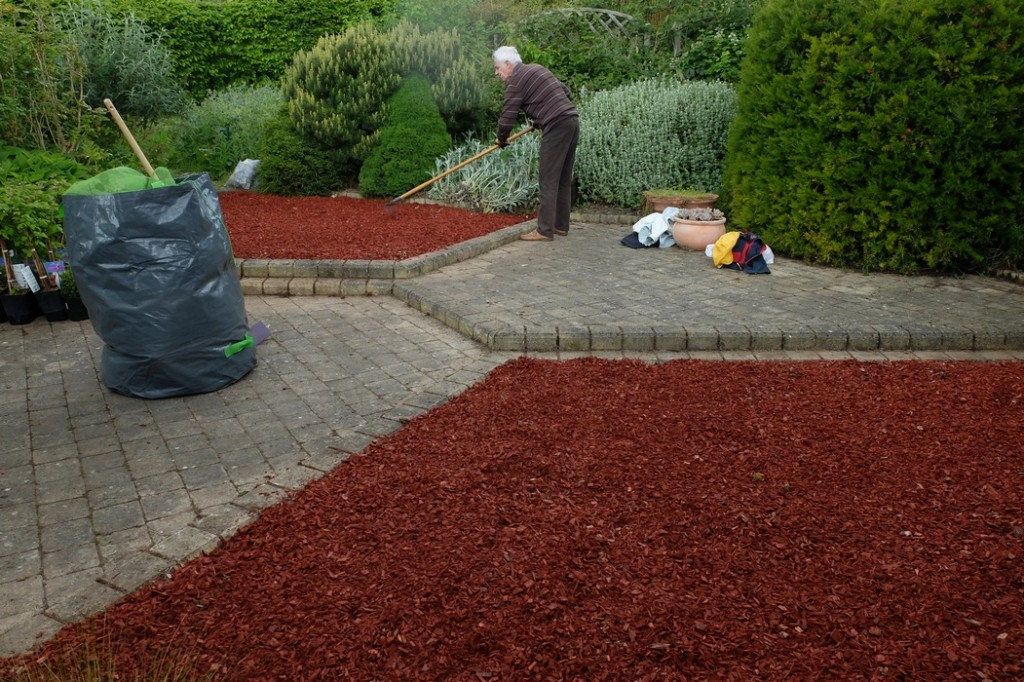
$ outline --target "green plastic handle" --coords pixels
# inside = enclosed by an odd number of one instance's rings
[[[229,358],[247,348],[255,345],[254,338],[250,333],[246,333],[244,339],[227,346],[224,351],[225,356]]]

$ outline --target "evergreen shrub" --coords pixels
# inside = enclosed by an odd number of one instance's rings
[[[688,82],[652,79],[590,94],[583,98],[578,108],[582,133],[577,154],[576,169],[580,200],[626,207],[639,207],[643,201],[642,192],[649,189],[679,187],[716,191],[721,187],[721,167],[730,125],[736,108],[736,95],[732,86],[722,82]]]
[[[355,171],[378,143],[381,128],[387,118],[387,100],[396,90],[404,77],[416,73],[427,77],[431,89],[430,98],[436,103],[451,130],[461,132],[477,122],[486,98],[489,60],[477,61],[470,59],[461,45],[457,32],[438,30],[424,34],[414,25],[402,21],[387,31],[365,22],[351,27],[342,34],[323,36],[312,49],[296,54],[283,79],[283,89],[293,125],[302,135],[323,147],[348,153],[347,165]]]
[[[872,0],[769,0],[754,22],[738,90],[740,106],[730,138],[725,177],[731,199],[730,218],[738,225],[758,232],[778,252],[812,261],[874,270],[909,272],[924,270],[976,270],[992,265],[1019,265],[1024,259],[1024,60],[1024,17],[1018,0],[911,0],[879,3]]]
[[[426,195],[430,198],[484,213],[495,212],[527,212],[537,205],[539,186],[538,178],[539,164],[540,135],[528,134],[518,138],[506,148],[489,153],[476,161],[442,178],[430,187]],[[435,161],[435,176],[440,174],[487,149],[491,145],[469,135],[464,142]]]
[[[335,151],[324,150],[306,140],[293,127],[286,111],[282,108],[276,116],[267,121],[263,135],[264,151],[258,171],[259,188],[261,192],[286,196],[313,195],[325,196],[348,187],[351,181],[351,175],[346,174],[345,155]]]
[[[432,97],[430,83],[425,76],[415,74],[406,78],[399,89],[388,101],[389,118],[380,133],[380,141],[363,164],[359,176],[359,186],[362,195],[379,197],[400,195],[429,179],[435,158],[447,151],[452,143],[444,122]]]
[[[415,25],[408,22],[401,22],[385,34],[386,39],[395,49],[398,71],[403,77],[413,74],[424,74],[430,82],[432,95],[450,131],[457,133],[469,129],[468,125],[476,122],[479,111],[487,106],[487,95],[491,81],[496,79],[491,72],[492,60],[469,54],[464,48],[458,30],[437,29],[424,33]]]
[[[323,36],[310,50],[296,54],[283,79],[283,90],[291,120],[296,131],[326,149],[339,149],[348,155],[347,165],[356,168],[376,142],[377,132],[386,119],[385,101],[401,83],[395,51],[382,32],[369,23],[361,23],[346,30],[344,34]]]

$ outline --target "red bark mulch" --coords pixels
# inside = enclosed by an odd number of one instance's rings
[[[267,259],[367,259],[400,260],[442,249],[527,220],[528,216],[503,213],[483,214],[446,206],[401,202],[389,207],[386,200],[363,199],[346,197],[283,197],[246,191],[231,191],[220,194],[220,205],[236,257]]]
[[[67,628],[35,657],[50,661],[101,631],[116,639],[128,669],[174,643],[189,643],[199,671],[234,680],[816,680],[820,679],[1013,680],[1024,676],[1024,363],[862,362],[769,363],[676,361],[660,365],[588,358],[564,362],[522,358],[503,365],[474,387],[387,437],[260,517],[211,555],[199,558],[85,624]]]

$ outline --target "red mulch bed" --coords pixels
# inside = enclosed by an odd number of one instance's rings
[[[534,359],[512,360],[459,397],[408,424],[263,515],[213,554],[198,559],[81,626],[68,627],[36,656],[50,661],[102,630],[115,638],[128,668],[175,643],[189,643],[200,671],[216,670],[218,678],[240,680],[815,680],[819,679],[1014,680],[1024,676],[1024,363],[858,362],[773,363],[676,361],[661,365],[587,358],[565,362]]]
[[[446,206],[402,202],[388,208],[387,201],[344,197],[283,197],[244,191],[228,191],[220,194],[220,204],[236,258],[272,259],[370,259],[399,260],[439,250],[526,220],[527,216],[502,213],[482,214]]]

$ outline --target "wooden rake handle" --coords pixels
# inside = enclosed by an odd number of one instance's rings
[[[501,145],[495,144],[439,174],[401,195],[390,200],[387,205],[390,206],[399,202],[421,191],[432,184],[485,156],[501,148]],[[507,142],[510,143],[525,134],[533,131],[535,127],[531,126],[523,130],[510,136]]]
[[[145,171],[149,177],[156,179],[155,171],[149,162],[112,102],[108,97],[103,100],[105,106],[109,112]]]

